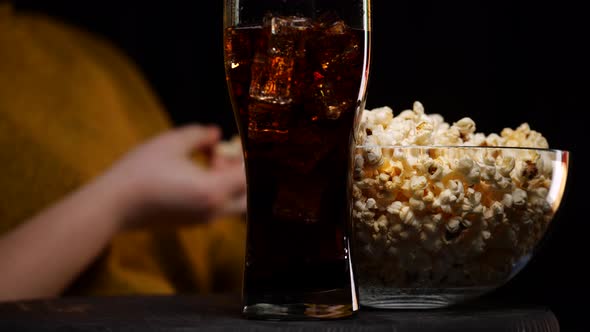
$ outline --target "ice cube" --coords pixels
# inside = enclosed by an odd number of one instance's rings
[[[271,34],[276,35],[289,36],[294,37],[298,37],[296,35],[313,27],[310,19],[306,17],[290,16],[283,17],[273,16],[267,16],[264,23],[271,27]]]
[[[311,30],[311,22],[308,18],[296,17],[269,17],[265,18],[264,35],[267,39],[260,43],[255,55],[253,64],[251,85],[249,93],[252,98],[276,104],[286,104],[294,102],[300,99],[302,86],[300,84],[302,77],[298,67],[304,65],[306,31]]]
[[[248,111],[248,138],[260,142],[284,142],[288,139],[289,124],[292,112],[289,104],[285,105],[268,103],[263,101],[251,100]]]
[[[292,222],[296,221],[311,224],[317,223],[320,219],[322,198],[324,185],[318,183],[318,179],[307,177],[302,177],[294,176],[287,180],[281,181],[273,207],[273,214],[279,219]]]
[[[337,20],[327,24],[320,24],[316,30],[316,39],[312,42],[308,41],[313,70],[313,81],[308,92],[308,98],[312,101],[305,107],[316,112],[320,118],[331,119],[338,119],[343,112],[353,111],[356,106],[362,75],[363,54],[359,38],[355,34],[343,21]]]

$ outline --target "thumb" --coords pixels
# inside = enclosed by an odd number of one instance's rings
[[[168,139],[172,141],[169,148],[179,153],[186,154],[191,154],[191,153],[199,150],[211,148],[220,140],[221,134],[220,129],[216,126],[205,126],[193,124],[189,125],[184,125],[176,129],[170,133]]]

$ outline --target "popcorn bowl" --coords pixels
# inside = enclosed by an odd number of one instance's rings
[[[500,287],[521,271],[535,253],[553,221],[563,196],[568,172],[569,152],[564,150],[536,148],[479,146],[383,146],[368,144],[354,148],[351,175],[352,250],[351,254],[361,306],[377,308],[429,308],[444,307],[478,297]]]

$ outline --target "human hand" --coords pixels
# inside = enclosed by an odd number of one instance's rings
[[[124,201],[125,221],[123,227],[142,225],[157,225],[161,224],[205,222],[224,215],[244,213],[246,208],[246,182],[242,158],[229,157],[217,152],[215,148],[220,142],[220,131],[217,127],[194,125],[187,125],[161,134],[135,148],[114,165],[104,176],[102,180],[110,182]],[[200,165],[192,159],[194,153],[208,154],[210,161],[209,165]]]

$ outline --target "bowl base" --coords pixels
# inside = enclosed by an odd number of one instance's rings
[[[360,306],[381,309],[426,309],[441,308],[468,301],[492,291],[496,287],[476,287],[454,288],[395,288],[379,286],[372,287],[359,287]]]

